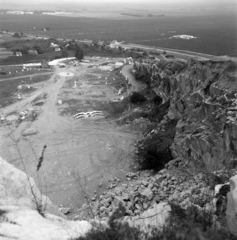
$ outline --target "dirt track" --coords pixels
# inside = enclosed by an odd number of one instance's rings
[[[15,111],[20,111],[32,107],[32,101],[43,93],[47,93],[47,98],[44,104],[40,108],[40,113],[37,119],[33,122],[23,121],[18,127],[10,126],[5,126],[0,128],[0,155],[8,161],[20,169],[24,170],[15,144],[8,136],[10,129],[16,140],[29,175],[33,176],[41,189],[55,204],[74,207],[73,209],[85,202],[84,195],[78,181],[76,175],[82,177],[80,184],[86,189],[87,194],[92,197],[95,190],[99,193],[103,191],[108,184],[108,180],[112,177],[117,177],[121,179],[125,179],[125,174],[129,169],[133,148],[132,144],[137,135],[131,132],[118,126],[112,121],[107,120],[103,118],[93,119],[85,119],[76,121],[72,115],[64,115],[60,114],[60,110],[68,105],[67,104],[57,105],[58,99],[68,100],[72,97],[80,102],[86,99],[91,99],[96,90],[105,92],[107,96],[102,96],[96,99],[102,102],[116,96],[113,89],[109,86],[103,83],[99,85],[89,79],[87,74],[94,70],[85,65],[76,68],[72,67],[62,69],[58,68],[44,87],[36,91],[25,99],[9,106],[2,110],[5,114]],[[35,170],[44,145],[47,145],[42,166],[38,172]],[[39,132],[34,135],[23,137],[21,132],[29,127],[35,129]],[[70,88],[65,88],[65,84],[72,79],[77,79],[78,85],[77,89]],[[75,76],[59,76],[60,72],[67,72]],[[85,89],[89,89],[86,95],[81,95]],[[100,75],[103,77],[103,70]],[[102,187],[97,186],[101,183]]]

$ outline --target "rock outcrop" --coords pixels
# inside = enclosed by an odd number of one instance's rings
[[[43,217],[36,211],[28,208],[11,206],[5,207],[0,207],[0,239],[5,240],[12,239],[27,240],[25,239],[36,240],[60,240],[75,239],[87,233],[91,228],[91,224],[86,221],[68,221],[60,217],[51,214],[47,214]]]
[[[167,222],[170,216],[171,209],[170,205],[166,202],[160,202],[159,204],[155,204],[150,208],[138,216],[132,217],[127,217],[123,220],[128,222],[130,226],[135,227],[139,227],[139,229],[145,232],[151,227],[153,227],[161,231],[163,227],[167,225]]]
[[[40,207],[42,208],[42,211],[58,215],[63,217],[63,214],[59,211],[57,207],[53,205],[51,201],[47,197],[42,194],[31,177],[27,176],[27,174],[16,168],[12,165],[7,162],[0,157],[0,167],[1,171],[0,178],[0,206],[7,206],[11,205],[15,206],[24,207],[35,210]]]
[[[237,217],[236,219],[237,213],[237,175],[236,175],[230,179],[230,186],[231,190],[227,195],[227,208],[226,212],[227,222],[230,230],[233,235],[237,237]]]
[[[0,178],[0,239],[15,239],[24,240],[28,239],[35,240],[49,240],[54,239],[61,240],[75,238],[82,236],[92,228],[91,224],[86,221],[69,221],[64,219],[65,217],[51,201],[47,197],[42,194],[35,184],[34,180],[23,172],[17,169],[13,166],[0,158],[0,167],[1,171]]]
[[[196,169],[202,169],[211,172],[236,163],[237,143],[236,145],[237,135],[237,103],[236,99],[237,95],[237,66],[235,62],[231,61],[219,60],[214,59],[209,61],[204,61],[192,60],[187,63],[182,63],[177,60],[163,61],[148,64],[142,63],[137,63],[133,66],[137,72],[146,72],[150,77],[151,75],[149,84],[164,101],[170,100],[170,105],[168,113],[163,120],[164,124],[171,119],[178,119],[174,141],[171,147],[172,154],[174,159],[180,160],[183,165],[188,164]]]

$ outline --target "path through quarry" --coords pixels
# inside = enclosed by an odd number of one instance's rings
[[[80,208],[82,204],[86,202],[85,195],[90,198],[94,196],[95,190],[98,195],[103,192],[108,185],[108,180],[112,177],[116,177],[122,180],[126,179],[126,174],[130,168],[133,149],[133,143],[137,135],[127,129],[120,127],[111,120],[100,116],[95,118],[76,120],[72,116],[80,109],[86,111],[97,110],[93,102],[95,98],[97,104],[103,104],[118,95],[116,91],[103,80],[109,76],[110,72],[91,68],[91,63],[81,65],[78,67],[67,66],[67,68],[56,68],[55,72],[42,88],[40,88],[26,98],[7,107],[1,110],[5,115],[15,112],[23,111],[35,107],[35,102],[39,99],[43,101],[42,105],[38,107],[39,111],[37,119],[33,121],[22,121],[19,125],[9,124],[5,124],[0,127],[0,155],[10,163],[32,176],[43,193],[49,197],[54,204],[61,205],[75,209]],[[37,172],[37,167],[40,157],[42,157],[42,163]],[[87,101],[91,101],[92,104],[88,107]],[[43,156],[42,153],[44,147],[46,147]],[[28,131],[30,134],[21,134]],[[73,108],[71,102],[75,103]]]

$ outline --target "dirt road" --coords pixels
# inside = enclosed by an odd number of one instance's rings
[[[84,195],[83,188],[90,198],[94,195],[94,191],[101,192],[108,186],[108,180],[112,177],[117,177],[124,181],[126,172],[130,171],[130,167],[133,149],[133,142],[137,135],[124,128],[117,126],[113,121],[102,118],[94,119],[85,119],[76,121],[72,115],[64,115],[60,114],[60,109],[69,105],[65,101],[76,101],[80,104],[95,97],[95,91],[100,91],[106,93],[104,97],[100,97],[96,96],[97,101],[101,101],[101,105],[106,100],[116,96],[112,88],[105,81],[98,85],[98,81],[92,80],[88,77],[91,72],[99,72],[96,76],[104,77],[104,72],[89,68],[89,65],[85,64],[83,66],[66,68],[62,69],[56,68],[55,72],[44,87],[31,94],[28,98],[13,104],[2,110],[6,114],[15,111],[22,111],[33,106],[31,102],[42,94],[46,94],[47,98],[44,103],[40,108],[40,113],[37,119],[33,122],[23,121],[19,126],[7,125],[0,127],[0,155],[18,168],[24,170],[17,148],[20,149],[21,155],[29,175],[35,178],[38,185],[47,196],[56,204],[72,207],[74,211],[86,201]],[[35,129],[38,133],[30,136],[22,136],[22,131],[29,128]],[[44,154],[41,168],[36,172],[36,168],[44,146],[47,146]],[[79,85],[74,89],[69,83],[75,79]],[[57,103],[60,98],[63,103],[60,107]],[[7,135],[11,132],[15,142]],[[90,109],[97,110],[90,106]],[[80,176],[81,180],[77,177]]]

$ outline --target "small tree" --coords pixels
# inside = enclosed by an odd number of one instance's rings
[[[76,48],[75,52],[75,56],[80,62],[84,57],[84,50],[81,46],[77,45]]]
[[[33,48],[33,49],[37,50],[38,54],[43,54],[44,53],[44,49],[40,46],[39,45],[35,45]]]
[[[13,34],[13,38],[14,37],[18,38],[22,36],[17,32]]]
[[[99,47],[99,42],[97,40],[93,40],[92,43],[94,47]]]
[[[63,50],[61,54],[62,58],[67,58],[68,56],[68,52],[65,50]]]
[[[123,49],[120,45],[118,48],[118,49],[120,53],[124,50]]]

